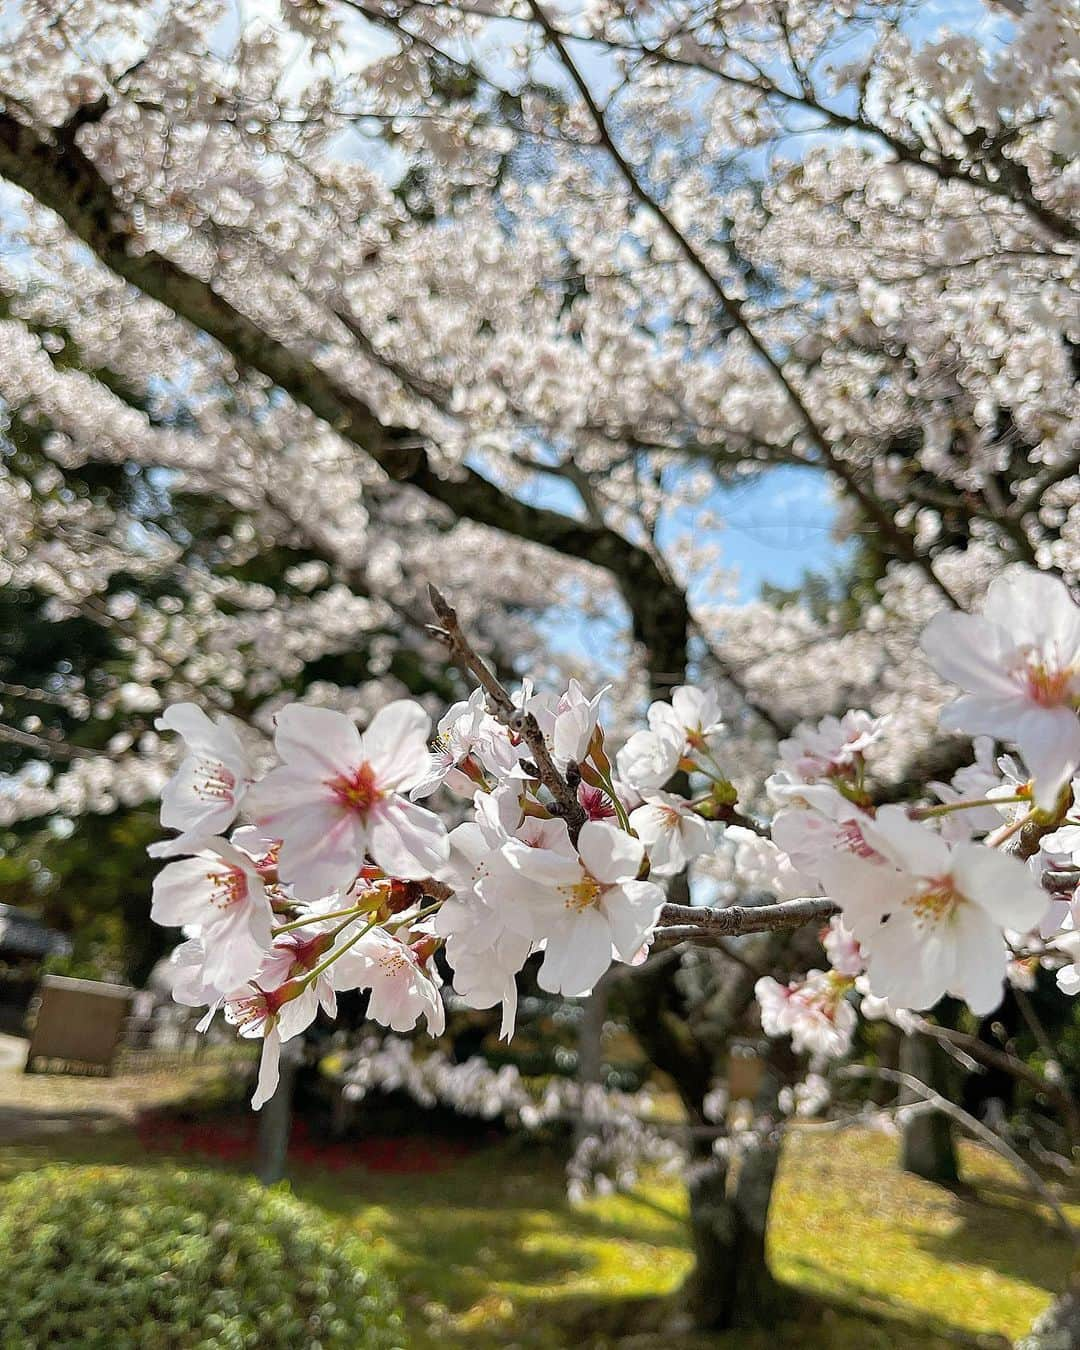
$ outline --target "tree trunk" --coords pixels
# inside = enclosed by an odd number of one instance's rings
[[[779,1160],[780,1132],[776,1130],[746,1147],[732,1164],[714,1154],[700,1159],[689,1167],[688,1180],[691,1232],[696,1266],[684,1289],[695,1326],[705,1331],[721,1331],[752,1326],[773,1327],[795,1311],[796,1299],[771,1276],[766,1257],[766,1232],[770,1202]]]
[[[278,1086],[273,1095],[263,1106],[259,1116],[257,1147],[256,1175],[264,1185],[273,1185],[285,1177],[287,1156],[292,1124],[294,1087],[299,1054],[297,1042],[303,1040],[299,1037],[282,1045]]]
[[[960,1178],[951,1120],[937,1110],[921,1109],[904,1122],[902,1133],[901,1164],[903,1170],[926,1180],[945,1186],[955,1186]],[[906,1035],[901,1039],[899,1060],[901,1070],[944,1096],[949,1096],[944,1080],[944,1062],[941,1050],[927,1037],[920,1035]],[[913,1103],[919,1100],[917,1096],[902,1089],[901,1102]]]
[[[602,1040],[608,1005],[608,977],[605,973],[597,983],[592,992],[583,1003],[581,1021],[578,1030],[578,1049],[577,1080],[582,1090],[582,1106],[575,1127],[575,1143],[579,1145],[590,1132],[590,1127],[587,1097],[589,1088],[601,1083],[603,1079],[603,1049]]]

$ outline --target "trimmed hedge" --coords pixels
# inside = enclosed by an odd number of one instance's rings
[[[0,1347],[4,1350],[36,1350],[40,1345],[118,1350],[392,1350],[404,1343],[394,1294],[365,1249],[314,1209],[281,1190],[269,1191],[250,1181],[203,1171],[57,1165],[22,1174],[0,1189]]]

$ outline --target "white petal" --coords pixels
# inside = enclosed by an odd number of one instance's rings
[[[948,987],[949,992],[964,999],[975,1015],[984,1016],[994,1010],[1002,1001],[1007,960],[1007,953],[1001,930],[986,913],[976,905],[962,906],[954,921],[957,938],[957,955],[956,972]]]
[[[1034,880],[1027,866],[1017,859],[978,843],[962,843],[955,847],[951,864],[951,873],[959,890],[985,912],[1000,927],[1025,932],[1038,924],[1049,905],[1049,896]]]
[[[954,611],[943,611],[934,616],[923,632],[920,645],[935,670],[945,679],[967,691],[979,694],[1005,696],[1016,693],[1016,688],[1009,675],[1010,662],[1017,643],[1008,628],[981,616]]]
[[[585,866],[593,877],[602,882],[612,882],[636,877],[644,858],[644,846],[641,840],[633,837],[617,827],[601,821],[587,821],[581,828],[577,845],[578,852]]]
[[[292,887],[299,900],[316,900],[351,884],[362,866],[368,833],[358,816],[353,812],[330,805],[313,804],[307,807],[279,813],[273,817],[275,833],[282,838],[278,867],[280,878]]]
[[[1044,809],[1053,809],[1060,791],[1080,764],[1080,720],[1074,711],[1065,707],[1033,708],[1023,714],[1015,730],[1013,737],[1034,780],[1034,796],[1036,805]]]
[[[422,781],[427,775],[430,761],[427,743],[431,725],[431,718],[420,705],[410,699],[392,701],[376,712],[363,736],[364,757],[371,763],[380,787],[393,790],[404,790]]]
[[[258,1110],[273,1096],[278,1084],[281,1043],[280,1035],[275,1025],[269,1029],[264,1037],[259,1069],[257,1087],[251,1103],[253,1109]]]
[[[277,714],[275,725],[275,746],[283,761],[317,780],[353,773],[363,761],[360,733],[349,717],[339,711],[293,703],[286,706]]]
[[[596,909],[586,909],[564,924],[548,938],[544,961],[538,973],[538,983],[545,991],[576,997],[588,994],[611,964],[612,958],[611,930],[605,917]]]
[[[615,888],[604,897],[602,907],[609,923],[612,943],[622,961],[632,962],[636,954],[652,933],[664,902],[664,894],[660,887],[650,882],[628,881]]]
[[[927,826],[910,819],[902,806],[883,806],[874,819],[862,825],[862,832],[868,843],[901,868],[920,877],[936,877],[946,874],[949,864],[949,846],[940,836]]]
[[[381,868],[391,875],[403,878],[420,879],[431,876],[447,864],[450,848],[444,824],[434,813],[404,798],[398,797],[380,806],[371,819],[369,846],[372,856]]]

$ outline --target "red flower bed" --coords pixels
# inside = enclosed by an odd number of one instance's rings
[[[305,1120],[294,1122],[288,1156],[294,1162],[331,1171],[360,1167],[375,1172],[398,1173],[429,1173],[445,1170],[471,1150],[463,1141],[402,1136],[369,1136],[347,1141],[329,1142],[314,1138]],[[147,1150],[171,1154],[191,1154],[228,1162],[244,1163],[255,1159],[258,1119],[253,1115],[202,1122],[191,1122],[156,1113],[143,1113],[136,1126],[140,1141]]]

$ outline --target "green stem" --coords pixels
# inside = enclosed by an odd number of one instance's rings
[[[366,911],[370,906],[364,905],[359,905],[326,913],[308,916],[288,923],[273,929],[272,931],[274,938],[282,935],[324,920],[346,916],[354,917]]]
[[[633,835],[633,831],[630,825],[628,815],[617,795],[614,788],[610,771],[606,774],[597,769],[597,773],[612,802],[619,823],[624,832]]]
[[[340,947],[330,953],[327,957],[309,972],[304,981],[305,985],[312,983],[342,955],[352,947],[378,924],[377,916],[362,928]],[[345,927],[353,920],[349,920],[341,927]]]
[[[1028,800],[1028,797],[1014,796],[1003,797],[986,797],[978,799],[965,800],[932,806],[914,808],[911,813],[912,819],[921,820],[941,816],[957,811],[986,806],[994,806],[1014,804]]]

